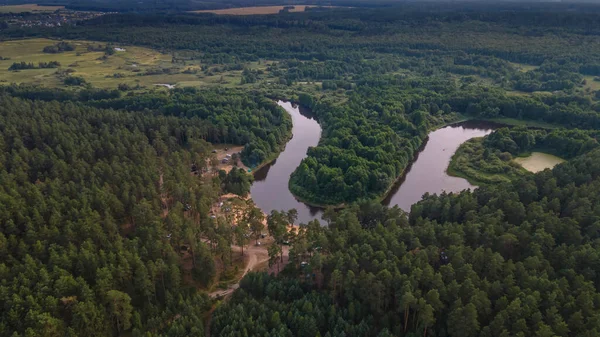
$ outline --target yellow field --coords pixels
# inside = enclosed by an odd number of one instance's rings
[[[36,4],[23,4],[21,5],[12,5],[0,6],[0,13],[11,13],[34,12],[51,12],[55,11],[59,9],[64,9],[64,6],[40,6]]]
[[[272,14],[278,14],[285,6],[258,6],[256,7],[249,7],[235,8],[215,10],[206,10],[192,11],[195,13],[211,13],[225,15],[249,15]],[[301,12],[305,11],[307,7],[315,7],[317,6],[295,5],[294,4],[294,8],[289,10],[291,12]],[[322,6],[330,8],[333,6]]]
[[[10,60],[0,60],[0,84],[21,83],[28,83],[54,87],[63,85],[64,71],[72,71],[71,76],[80,76],[95,87],[108,88],[115,88],[122,83],[134,87],[138,86],[147,88],[154,87],[158,84],[168,84],[180,86],[232,86],[239,85],[241,78],[241,71],[231,71],[207,76],[200,71],[200,61],[172,64],[172,56],[148,48],[129,46],[114,46],[125,49],[103,59],[104,52],[88,51],[88,46],[105,46],[105,43],[85,41],[68,41],[77,47],[75,51],[53,54],[43,53],[43,47],[56,44],[58,41],[46,39],[31,39],[0,42],[0,56]],[[61,63],[61,67],[53,69],[29,69],[9,72],[8,68],[15,62],[30,62],[35,63],[57,61]],[[187,74],[183,72],[188,69],[198,70],[197,74]],[[145,74],[152,70],[160,74]],[[164,73],[163,69],[168,69],[170,73]]]

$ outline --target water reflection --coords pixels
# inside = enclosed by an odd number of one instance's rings
[[[422,151],[420,151],[415,160],[407,169],[405,176],[398,182],[382,204],[391,206],[396,205],[406,211],[410,211],[410,207],[421,199],[425,193],[459,192],[463,190],[476,188],[463,178],[449,176],[446,171],[452,157],[460,145],[471,138],[482,137],[492,132],[498,126],[493,123],[474,121],[468,121],[439,129],[430,133]]]
[[[406,169],[406,173],[393,189],[383,203],[390,206],[396,205],[409,212],[412,204],[420,200],[423,194],[428,193],[455,192],[475,188],[466,179],[448,176],[446,170],[452,156],[461,144],[472,138],[485,136],[499,126],[493,123],[474,121],[469,121],[445,127],[430,133],[421,150],[417,155],[413,163]],[[311,146],[317,146],[321,135],[321,129],[314,116],[310,110],[293,105],[289,102],[278,101],[278,104],[284,108],[291,116],[293,121],[292,138],[287,144],[284,150],[275,161],[255,172],[255,181],[251,189],[252,197],[257,205],[267,214],[274,210],[287,210],[294,208],[298,210],[298,222],[306,223],[314,219],[321,219],[322,209],[309,206],[297,200],[290,192],[288,186],[290,174],[297,168]]]
[[[265,166],[255,173],[255,181],[251,189],[251,195],[256,204],[267,214],[274,210],[288,210],[294,207],[298,212],[298,223],[302,222],[306,223],[314,219],[320,219],[321,209],[309,206],[297,200],[290,192],[288,186],[290,174],[299,166],[302,159],[306,157],[307,149],[318,144],[321,134],[321,129],[314,116],[310,110],[299,107],[288,102],[279,101],[278,104],[284,108],[291,116],[293,121],[292,138],[286,145],[284,150],[273,163]]]

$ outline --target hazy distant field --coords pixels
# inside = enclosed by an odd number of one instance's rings
[[[27,83],[53,87],[62,87],[64,78],[69,75],[82,77],[89,83],[96,87],[115,88],[122,83],[134,87],[140,86],[150,88],[160,84],[176,85],[180,87],[189,86],[240,86],[241,70],[205,74],[200,69],[200,62],[195,61],[173,64],[171,55],[162,53],[149,48],[115,45],[124,49],[104,58],[104,51],[88,51],[88,46],[106,46],[105,43],[89,41],[68,41],[76,47],[74,51],[52,54],[42,52],[44,47],[56,44],[59,41],[46,39],[30,39],[0,42],[0,57],[9,59],[0,60],[0,85],[14,83]],[[49,62],[58,61],[62,65],[58,68],[42,69],[29,69],[14,71],[7,70],[15,62],[21,62],[32,63],[37,66],[39,62]],[[247,65],[251,69],[265,69],[264,62],[260,65],[255,62]]]
[[[21,5],[14,5],[0,6],[0,13],[12,13],[33,12],[52,12],[59,9],[64,9],[64,6],[40,6],[36,4],[25,4]]]
[[[278,14],[285,6],[258,6],[256,7],[247,7],[226,9],[214,10],[207,10],[193,11],[196,13],[211,13],[227,15],[248,15],[271,14]],[[307,7],[315,7],[317,6],[295,5],[294,8],[289,10],[291,12],[301,12],[305,11]],[[332,6],[323,6],[329,8]]]

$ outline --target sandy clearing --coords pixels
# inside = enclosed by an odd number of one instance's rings
[[[542,171],[548,168],[551,169],[555,166],[565,161],[565,160],[556,156],[549,154],[538,152],[534,152],[528,157],[516,158],[515,161],[528,171],[535,173]]]
[[[240,280],[251,271],[257,270],[256,268],[269,261],[268,251],[266,246],[258,246],[250,244],[244,251],[247,257],[247,263],[243,273],[240,278]],[[227,289],[222,289],[214,291],[208,294],[211,298],[224,297],[229,295],[239,288],[239,279],[238,282],[229,286]],[[283,252],[284,262],[280,263],[279,269],[282,270],[289,261],[289,246],[283,246]],[[232,246],[233,251],[237,252],[241,252],[241,247],[237,246]]]

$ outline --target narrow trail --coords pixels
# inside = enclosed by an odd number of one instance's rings
[[[231,285],[226,289],[214,291],[208,294],[210,298],[222,298],[224,299],[231,295],[235,290],[239,288],[239,283],[248,273],[269,260],[268,252],[266,246],[256,246],[252,245],[244,250],[244,256],[248,257],[247,264],[237,283]],[[275,267],[274,272],[283,269],[289,261],[289,246],[284,246],[282,250],[283,252],[283,262],[280,262],[279,268]],[[208,313],[205,319],[205,337],[211,337],[210,328],[210,323],[212,318],[212,314],[216,308],[216,306],[214,306]],[[241,253],[241,247],[233,245],[231,246],[234,252]],[[203,240],[204,242],[208,242],[208,240]]]
[[[214,291],[208,294],[212,298],[223,297],[227,297],[237,289],[239,288],[239,281],[251,271],[255,270],[259,266],[269,261],[268,252],[266,246],[257,246],[251,245],[244,250],[244,254],[247,258],[247,264],[237,283],[231,285],[226,289],[222,289]],[[289,260],[289,247],[283,246],[283,252],[284,262],[280,262],[279,270],[283,269]],[[241,247],[232,245],[232,249],[236,252],[241,253]]]
[[[168,198],[166,192],[165,192],[163,187],[164,183],[164,176],[162,172],[161,171],[159,178],[158,185],[159,183],[160,198],[163,208],[162,217],[165,218],[168,216],[169,211],[168,206],[168,202],[167,204]]]

